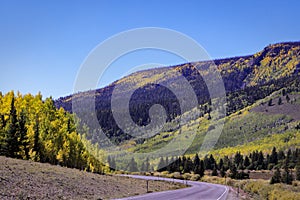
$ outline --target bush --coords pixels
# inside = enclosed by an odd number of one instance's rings
[[[184,180],[190,180],[191,178],[191,174],[187,173],[184,173],[182,177]]]
[[[193,174],[190,179],[192,181],[197,181],[201,179],[199,178],[201,178],[199,174]]]
[[[183,179],[182,175],[178,172],[174,172],[173,174],[174,178],[179,179]]]

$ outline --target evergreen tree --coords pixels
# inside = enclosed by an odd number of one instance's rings
[[[132,160],[131,158],[128,168],[128,170],[131,172],[137,172],[138,170],[137,164],[134,158],[132,156]]]
[[[165,161],[163,157],[161,157],[157,168],[157,171],[161,172],[162,170],[163,172],[166,165]]]
[[[147,156],[145,163],[145,172],[149,172],[150,170],[150,164],[149,159]]]
[[[248,168],[250,165],[250,161],[248,156],[245,156],[245,158],[243,164],[245,168]]]
[[[233,165],[230,169],[230,175],[229,176],[233,179],[237,179],[238,175],[238,173],[237,169],[235,165]]]
[[[24,110],[22,110],[20,114],[19,123],[20,140],[20,144],[23,152],[24,152],[25,159],[29,160],[29,141],[27,135],[26,119],[26,115]]]
[[[278,155],[276,150],[276,146],[275,148],[274,146],[270,157],[270,163],[274,163],[272,164],[276,165],[278,164]]]
[[[214,167],[211,175],[214,176],[218,176],[217,168],[215,167]]]
[[[170,165],[169,167],[170,163],[169,164],[169,159],[170,158],[166,157],[165,164],[166,165],[163,170],[166,171],[170,171]]]
[[[17,113],[14,102],[16,98],[12,97],[10,111],[7,131],[7,136],[6,140],[7,144],[7,156],[10,157],[15,158],[20,157],[18,154],[19,150],[20,152],[19,135],[18,126]]]
[[[298,157],[296,168],[296,180],[300,181],[300,158]]]
[[[281,149],[278,153],[278,160],[284,160],[285,159],[285,155],[283,151]]]
[[[108,156],[108,163],[111,170],[115,170],[116,168],[116,163],[114,157]]]
[[[204,167],[204,163],[203,160],[200,160],[199,165],[196,165],[194,171],[195,174],[199,174],[201,178],[203,175],[204,177],[204,171],[205,171]]]
[[[209,158],[208,169],[214,170],[212,169],[216,166],[216,162],[212,154],[211,154]]]
[[[142,172],[146,172],[145,165],[145,163],[143,161],[141,165],[141,170]]]
[[[210,161],[208,157],[208,155],[205,155],[203,162],[204,162],[204,166],[205,170],[210,169],[210,165],[211,167],[210,162]]]
[[[268,106],[272,106],[273,105],[272,100],[271,98],[268,103]]]
[[[222,158],[221,158],[219,162],[219,164],[218,168],[221,170],[223,168],[224,164],[224,162]]]
[[[229,170],[232,165],[231,160],[227,157],[229,156],[224,156],[224,160],[223,158],[224,162],[224,167],[226,172],[228,170],[228,168]]]
[[[287,94],[286,96],[286,100],[288,104],[290,102],[290,98]]]
[[[196,152],[194,159],[193,164],[194,162],[194,166],[200,165],[200,159],[197,153]]]
[[[189,156],[187,159],[185,159],[183,171],[185,173],[190,173],[193,169],[193,163],[190,158]]]
[[[226,173],[225,168],[223,165],[221,169],[220,168],[220,173],[221,177],[225,177]]]
[[[274,174],[271,179],[270,182],[270,184],[280,183],[281,181],[281,174],[279,168],[277,168],[275,172],[274,173]]]
[[[282,104],[282,100],[280,96],[278,100],[278,105],[281,105]]]
[[[265,169],[264,164],[264,156],[261,150],[258,155],[257,164],[257,168],[258,170],[263,169]]]
[[[243,168],[242,164],[243,166],[243,157],[240,152],[236,152],[234,159],[234,164],[240,168],[238,169],[242,169]]]
[[[285,96],[286,94],[286,90],[284,88],[282,91],[282,96]]]
[[[284,167],[284,171],[282,177],[282,182],[288,184],[292,184],[292,175],[290,173],[289,168],[288,164],[289,166],[289,160],[287,155],[287,158],[285,160]]]

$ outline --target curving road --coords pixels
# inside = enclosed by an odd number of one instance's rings
[[[202,182],[192,181],[186,181],[175,179],[148,176],[128,175],[129,177],[142,179],[149,180],[157,180],[170,181],[175,182],[186,183],[191,186],[187,188],[160,192],[146,194],[137,196],[124,198],[118,200],[226,200],[228,193],[228,187],[221,185]]]

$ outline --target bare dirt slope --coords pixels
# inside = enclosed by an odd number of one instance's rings
[[[13,159],[0,156],[0,199],[106,199],[117,198],[136,195],[146,193],[146,181],[133,179],[126,177],[100,175],[62,167],[28,161]],[[181,184],[176,184],[158,181],[149,181],[149,191],[159,191],[180,188]]]

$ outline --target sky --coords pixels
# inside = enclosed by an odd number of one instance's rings
[[[58,98],[72,93],[80,67],[91,51],[98,45],[107,39],[121,32],[133,29],[147,27],[157,27],[171,29],[182,33],[192,38],[204,48],[213,59],[252,54],[261,50],[269,44],[288,41],[300,41],[300,15],[299,11],[300,1],[296,0],[279,1],[273,0],[218,1],[184,0],[153,0],[149,1],[145,0],[88,0],[84,1],[68,0],[28,1],[0,0],[0,91],[5,93],[11,90],[35,94],[40,91],[46,97]],[[181,58],[159,51],[146,50],[141,52],[132,53],[117,60],[100,81],[97,87],[102,87],[122,77],[135,67],[147,63],[157,63],[168,66],[185,62]]]

